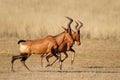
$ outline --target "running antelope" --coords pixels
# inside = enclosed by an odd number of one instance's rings
[[[60,53],[60,56],[61,56],[62,51],[65,54],[65,58],[63,60],[60,61],[63,62],[68,57],[68,54],[66,53],[66,51],[70,51],[73,52],[73,55],[72,55],[72,61],[71,62],[72,65],[74,61],[74,58],[75,58],[75,50],[74,49],[72,49],[72,47],[74,43],[77,42],[78,45],[80,45],[81,44],[81,41],[80,41],[80,29],[83,26],[83,23],[79,21],[80,24],[79,24],[75,21],[77,25],[75,26],[76,31],[74,31],[72,29],[73,33],[72,33],[72,36],[74,41],[72,45],[68,45],[69,41],[66,40],[64,40],[64,42],[63,43],[59,45],[58,51]],[[47,55],[46,59],[48,60],[49,58],[51,58],[53,55],[52,54]],[[42,64],[44,63],[42,62],[44,56],[42,56],[41,61]],[[55,61],[53,61],[53,63],[51,65],[53,65],[57,61],[57,59]],[[61,63],[61,66],[62,66],[62,63]],[[70,20],[71,18],[69,18]],[[62,69],[62,67],[60,67]],[[60,57],[61,58],[61,57]],[[49,65],[48,66],[49,66]]]
[[[71,35],[71,28],[70,26],[73,21],[71,19],[69,23],[68,22],[68,27],[67,29],[63,28],[66,30],[61,33],[55,36],[54,37],[49,35],[41,39],[31,40],[22,40],[18,41],[18,44],[20,44],[20,55],[13,56],[11,62],[12,66],[11,67],[12,71],[14,71],[13,66],[15,60],[20,59],[22,63],[27,69],[27,70],[31,71],[30,70],[25,63],[25,62],[31,54],[42,54],[46,53],[46,54],[50,53],[56,57],[57,59],[60,58],[56,55],[56,51],[59,49],[57,49],[61,43],[62,44],[65,40],[69,41],[70,44],[68,45],[72,45],[73,43],[73,39]],[[46,61],[48,61],[48,65],[50,65],[49,60]],[[66,18],[68,18],[67,16]],[[54,38],[55,37],[57,38]]]

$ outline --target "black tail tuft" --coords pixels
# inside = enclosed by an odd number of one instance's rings
[[[22,42],[26,42],[26,40],[19,40],[18,43],[19,44]]]

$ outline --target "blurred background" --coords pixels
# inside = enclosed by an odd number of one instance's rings
[[[31,39],[40,38],[47,35],[55,35],[63,31],[64,30],[60,27],[63,26],[65,26],[66,27],[69,20],[66,19],[65,16],[68,16],[74,19],[74,20],[78,20],[82,21],[84,25],[81,29],[81,38],[84,39],[94,39],[101,40],[99,39],[106,40],[120,40],[120,22],[119,24],[120,18],[120,0],[0,0],[0,39],[13,39],[11,38],[20,39]],[[73,22],[72,27],[73,31],[75,28],[75,22]]]

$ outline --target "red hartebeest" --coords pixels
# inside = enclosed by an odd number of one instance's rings
[[[21,59],[21,61],[25,67],[29,70],[31,70],[26,66],[25,62],[30,55],[33,54],[42,54],[47,53],[45,54],[52,53],[58,60],[58,56],[56,55],[56,51],[59,49],[57,49],[59,45],[63,43],[65,40],[69,41],[69,45],[72,45],[73,43],[73,38],[72,38],[70,25],[73,21],[74,20],[70,20],[70,22],[68,24],[68,29],[65,29],[65,31],[53,37],[56,37],[56,39],[51,36],[50,35],[41,39],[31,40],[22,40],[18,41],[18,44],[20,44],[20,53],[22,54],[15,56],[12,57],[12,62],[11,60],[12,65],[11,67],[12,71],[14,71],[13,66],[14,61],[18,59]],[[48,65],[50,65],[49,60],[48,61]]]
[[[77,46],[81,45],[81,41],[80,38],[81,34],[80,33],[80,29],[83,25],[84,24],[80,21],[77,21],[81,24],[78,26],[78,23],[75,21],[77,25],[74,27],[76,27],[76,31],[73,31],[72,35],[74,40],[74,42],[75,42],[79,45]],[[69,51],[73,52],[71,64],[73,64],[75,56],[75,51],[76,50],[72,49],[72,46],[71,49]]]
[[[62,61],[61,59],[62,63],[68,56],[68,53],[67,55],[66,51],[70,51],[73,52],[71,64],[73,64],[73,63],[75,56],[75,51],[76,50],[72,49],[73,44],[71,45],[66,45],[70,42],[66,40],[65,39],[63,43],[59,45],[58,51],[59,53],[63,52],[65,55],[65,57]],[[83,23],[79,21],[80,25],[75,21],[77,25],[75,26],[76,30],[76,31],[71,30],[73,31],[72,36],[75,43],[76,41],[79,46],[81,44],[80,37],[80,29],[83,25]],[[50,54],[45,58],[48,59],[54,55]],[[42,56],[41,59],[41,64],[43,64],[43,62],[42,61],[44,56]],[[50,65],[52,65],[58,60],[56,60]],[[61,69],[63,68],[61,67],[60,67]],[[70,18],[69,17],[69,19],[70,19]],[[60,53],[60,55],[61,55],[61,54]]]

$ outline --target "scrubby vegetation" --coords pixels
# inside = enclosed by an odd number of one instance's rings
[[[67,22],[68,22],[67,19],[64,18],[64,16],[68,16],[71,17],[76,20],[80,20],[84,23],[84,27],[82,28],[81,29],[82,38],[87,39],[108,39],[119,40],[120,38],[120,30],[119,26],[120,16],[119,17],[120,11],[120,1],[118,0],[117,1],[111,0],[94,0],[94,2],[90,0],[71,0],[67,1],[67,0],[42,0],[0,0],[0,37],[1,39],[6,38],[4,39],[17,38],[31,39],[45,36],[46,35],[56,35],[56,34],[61,32],[62,30],[61,26],[66,26]],[[72,28],[74,29],[75,23],[74,23]]]

